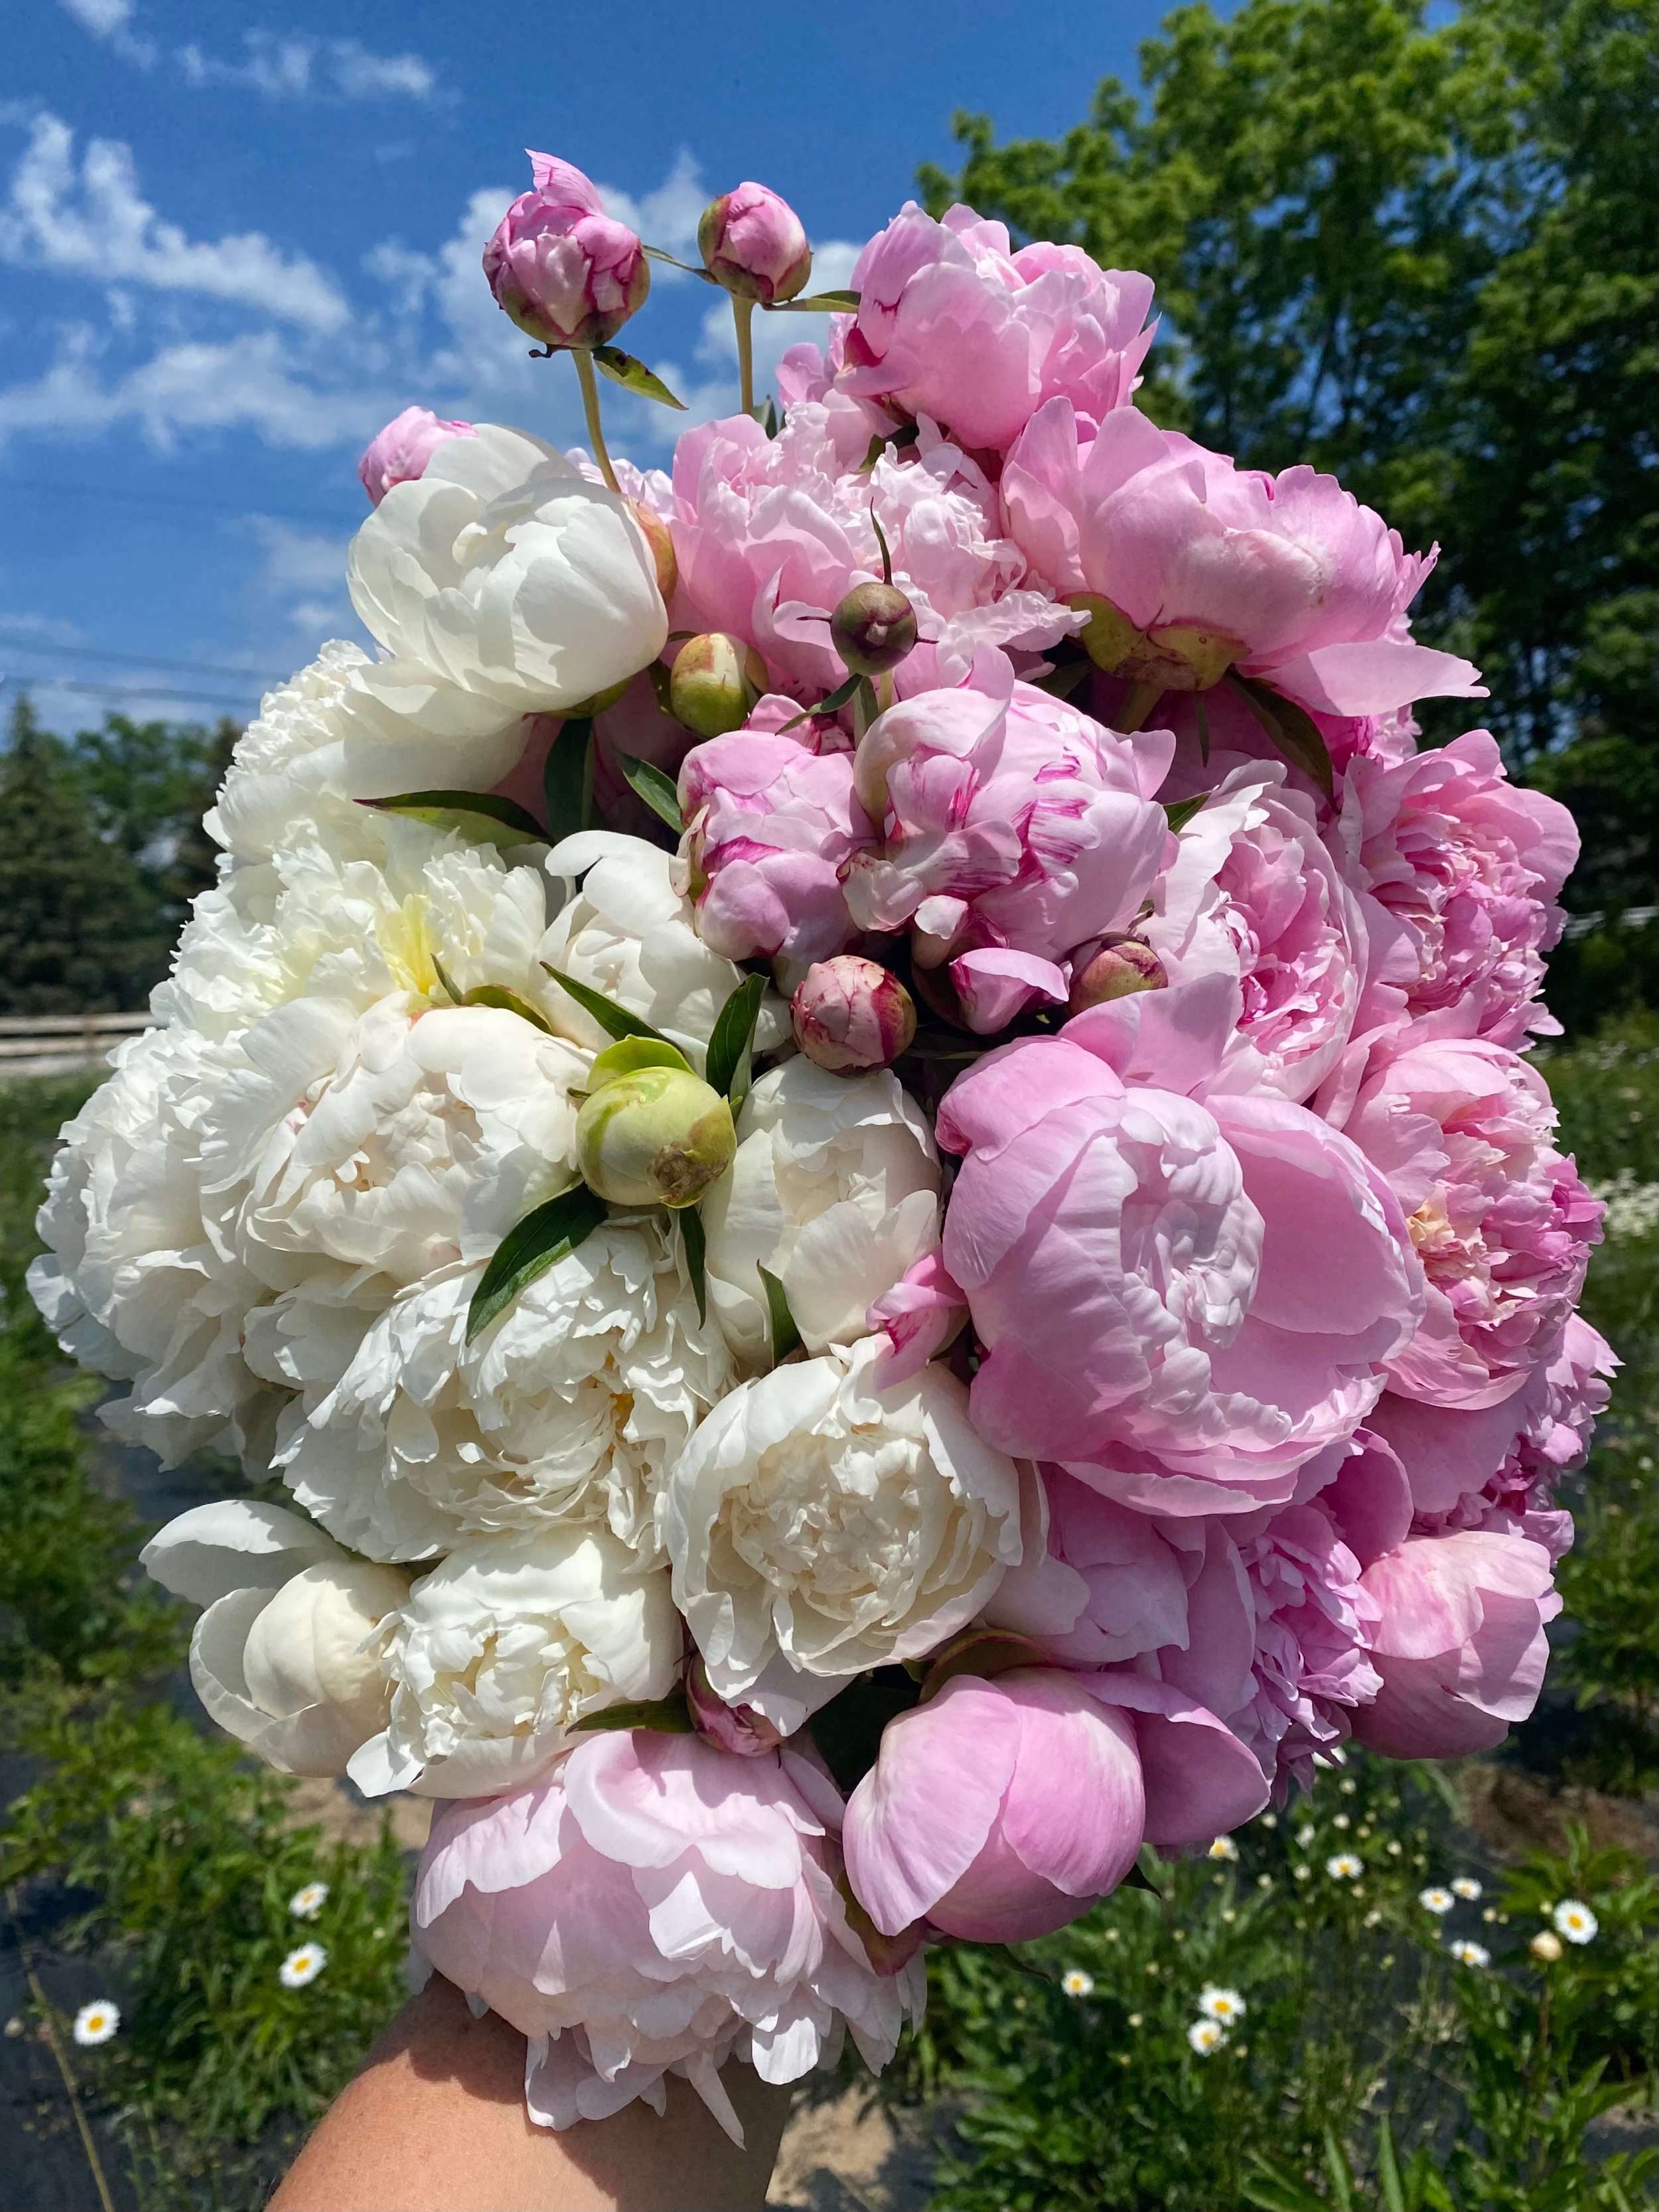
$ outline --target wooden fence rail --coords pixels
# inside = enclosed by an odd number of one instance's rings
[[[0,1017],[0,1080],[96,1072],[108,1065],[112,1052],[122,1039],[152,1026],[152,1016],[147,1012],[58,1016]]]

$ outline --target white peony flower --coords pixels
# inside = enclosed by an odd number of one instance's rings
[[[395,485],[358,531],[348,562],[351,599],[363,623],[400,666],[410,665],[518,714],[571,707],[628,678],[656,659],[666,639],[667,620],[649,547],[625,500],[586,479],[561,455],[524,434],[489,424],[438,449],[420,480]],[[356,680],[371,696],[389,696],[380,671],[363,670]]]
[[[324,645],[317,659],[262,700],[260,713],[236,744],[226,780],[206,820],[207,830],[240,864],[264,862],[317,836],[343,858],[374,853],[376,816],[355,802],[431,789],[490,790],[516,766],[527,740],[523,713],[438,679],[429,671],[375,664],[356,646],[337,641]]]
[[[982,1442],[969,1423],[965,1388],[935,1362],[907,1383],[880,1392],[870,1379],[881,1342],[867,1337],[853,1347],[784,1366],[732,1392],[704,1421],[671,1472],[660,1512],[677,1603],[703,1655],[713,1688],[729,1703],[751,1705],[782,1729],[793,1730],[851,1674],[931,1651],[980,1611],[1006,1569],[1020,1558],[1020,1497],[1016,1464]]]
[[[385,1662],[394,1685],[388,1724],[349,1762],[350,1777],[370,1796],[404,1788],[443,1797],[489,1796],[521,1786],[544,1771],[568,1747],[570,1724],[617,1702],[665,1697],[679,1674],[683,1645],[665,1569],[642,1569],[633,1553],[603,1529],[557,1524],[531,1534],[483,1537],[456,1551],[412,1588],[406,1605],[382,1630]]]
[[[738,1123],[738,1151],[730,1173],[714,1187],[703,1206],[709,1300],[734,1351],[753,1367],[769,1364],[769,1321],[757,1265],[763,1265],[781,1280],[803,1341],[812,1352],[864,1336],[867,1308],[939,1241],[939,1159],[924,1115],[889,1072],[848,1079],[825,1072],[799,1056],[759,1079],[744,1103]]]
[[[574,1179],[575,1109],[568,1093],[584,1080],[588,1055],[512,1012],[484,1006],[431,1006],[399,992],[354,1019],[348,1006],[320,999],[300,1001],[271,1013],[244,1042],[250,1066],[227,1084],[205,1125],[200,1157],[209,1193],[234,1194],[234,1209],[221,1212],[223,1237],[251,1268],[276,1286],[292,1280],[295,1255],[334,1259],[407,1284],[453,1261],[486,1258],[515,1221]]]
[[[191,1679],[207,1711],[221,1726],[280,1771],[307,1775],[340,1775],[356,1748],[386,1726],[392,1686],[373,1641],[378,1627],[409,1595],[408,1577],[349,1555],[310,1522],[283,1508],[248,1500],[227,1500],[192,1509],[164,1527],[143,1550],[143,1564],[166,1589],[205,1607],[191,1636]]]
[[[548,872],[574,889],[542,941],[541,957],[547,963],[642,1018],[681,1048],[699,1073],[704,1071],[707,1043],[722,1006],[744,979],[743,970],[705,945],[696,929],[690,904],[674,890],[671,879],[672,856],[640,839],[605,831],[589,831],[565,839],[548,854]],[[556,1030],[597,1051],[611,1041],[568,995],[549,986],[562,1004],[549,1012]],[[757,1049],[771,1049],[789,1037],[787,1011],[781,1000],[769,996],[756,1030]]]
[[[669,1465],[734,1376],[719,1329],[699,1321],[674,1231],[665,1219],[610,1220],[527,1287],[470,1346],[464,1333],[477,1267],[440,1272],[372,1316],[331,1285],[279,1298],[249,1355],[305,1394],[284,1419],[274,1458],[300,1502],[344,1542],[375,1559],[430,1558],[467,1535],[564,1522],[600,1524],[649,1560],[659,1557],[653,1504]]]

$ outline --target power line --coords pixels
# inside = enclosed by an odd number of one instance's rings
[[[125,685],[95,683],[72,678],[45,674],[32,674],[18,679],[22,688],[64,691],[116,698],[158,698],[212,705],[230,714],[246,708],[246,694],[237,699],[223,694],[204,694],[162,685]]]
[[[228,520],[244,519],[228,509],[223,501],[168,492],[147,492],[106,484],[93,485],[25,477],[0,477],[0,489],[30,491],[51,495],[74,495],[94,500],[110,500],[150,507],[169,507],[199,512],[212,512]],[[329,525],[337,530],[346,526],[346,517],[339,513],[325,514],[321,510],[298,510],[258,504],[246,512],[275,519]]]
[[[266,670],[242,665],[206,664],[87,647],[70,643],[35,643],[22,636],[15,636],[0,626],[0,649],[41,654],[72,654],[78,659],[90,659],[125,665],[167,670],[182,672],[252,678],[263,684],[280,684],[287,678]]]

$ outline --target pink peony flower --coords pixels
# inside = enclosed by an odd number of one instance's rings
[[[878,1929],[891,1936],[924,1918],[936,1929],[971,1941],[1026,1941],[1068,1923],[1124,1878],[1144,1838],[1170,1844],[1206,1838],[1259,1811],[1266,1794],[1252,1760],[1212,1718],[1155,1681],[1019,1668],[988,1680],[967,1673],[951,1677],[932,1698],[888,1723],[876,1765],[856,1787],[848,1808],[844,1843],[851,1886]]]
[[[1382,1608],[1371,1655],[1382,1679],[1377,1698],[1355,1716],[1354,1734],[1366,1747],[1395,1758],[1451,1758],[1494,1747],[1534,1706],[1549,1656],[1544,1625],[1561,1610],[1546,1548],[1522,1537],[1474,1531],[1410,1540],[1366,1570],[1362,1584]]]
[[[846,863],[872,843],[874,833],[854,791],[853,758],[847,753],[816,754],[793,736],[744,729],[692,747],[681,766],[678,795],[686,827],[678,867],[696,909],[698,929],[706,944],[732,960],[780,957],[796,963],[824,960],[840,952],[854,933],[840,879]]]
[[[483,250],[483,270],[497,303],[526,334],[553,348],[590,348],[606,343],[641,306],[649,291],[649,265],[637,234],[605,215],[596,189],[580,171],[554,157],[532,152],[533,189],[514,200]]]
[[[1341,835],[1376,898],[1401,927],[1414,956],[1405,1004],[1413,1016],[1454,1008],[1474,1011],[1478,1034],[1520,1048],[1530,1030],[1552,1032],[1559,1027],[1537,1001],[1545,969],[1541,954],[1558,940],[1565,919],[1555,902],[1579,852],[1577,831],[1568,810],[1549,796],[1510,784],[1493,738],[1477,729],[1446,746],[1397,762],[1364,757],[1355,759],[1346,775]]]
[[[698,240],[704,264],[718,283],[738,297],[769,305],[792,299],[803,289],[811,271],[812,258],[804,228],[795,212],[777,193],[757,183],[744,182],[711,202],[699,222]]]
[[[1241,765],[1221,781],[1213,796],[1182,829],[1175,860],[1158,877],[1143,934],[1173,981],[1217,972],[1237,977],[1243,1000],[1238,1030],[1250,1049],[1237,1057],[1237,1082],[1300,1102],[1318,1086],[1341,1055],[1364,1003],[1369,946],[1364,907],[1320,834],[1312,802],[1285,787],[1284,769]]]
[[[845,953],[811,967],[791,998],[791,1023],[797,1046],[814,1064],[832,1073],[854,1075],[888,1066],[908,1048],[915,1031],[915,1008],[908,991],[893,974],[876,962]]]
[[[888,1341],[877,1372],[879,1386],[886,1389],[909,1379],[953,1341],[968,1318],[964,1297],[946,1271],[937,1249],[915,1261],[898,1283],[872,1304],[866,1313],[866,1327],[872,1334],[885,1334]]]
[[[1409,1216],[1410,1234],[1428,1279],[1428,1309],[1414,1340],[1389,1360],[1390,1389],[1437,1407],[1474,1410],[1495,1407],[1522,1389],[1532,1374],[1554,1358],[1582,1288],[1589,1248],[1600,1239],[1601,1206],[1550,1143],[1557,1117],[1543,1078],[1510,1050],[1479,1039],[1420,1036],[1415,1027],[1386,1038],[1373,1049],[1344,1128],[1384,1174]]]
[[[793,405],[775,440],[744,416],[702,425],[682,436],[675,454],[673,537],[681,583],[676,627],[723,629],[757,647],[782,684],[817,700],[842,684],[846,672],[830,642],[830,616],[851,587],[882,576],[878,520],[890,546],[894,580],[911,601],[927,643],[896,671],[900,693],[936,682],[939,662],[965,668],[977,642],[1043,647],[1069,633],[1078,620],[1044,591],[1026,588],[1024,556],[1001,534],[996,495],[979,465],[928,425],[904,458],[886,453],[866,474],[860,468],[871,438],[869,421],[843,394]]]
[[[385,425],[371,441],[359,461],[358,474],[372,505],[377,507],[392,485],[421,478],[435,449],[452,438],[476,435],[471,422],[440,419],[430,410],[411,405]]]
[[[972,1414],[980,1431],[1013,1455],[1060,1462],[1097,1488],[1143,1510],[1188,1516],[1290,1502],[1298,1468],[1363,1419],[1382,1387],[1379,1364],[1405,1346],[1422,1312],[1422,1288],[1397,1203],[1353,1145],[1302,1107],[1262,1096],[1194,1098],[1121,1075],[1101,1054],[1174,1071],[1184,1048],[1205,1068],[1192,1036],[1206,981],[1091,1009],[1054,1039],[1024,1039],[987,1056],[951,1086],[938,1115],[940,1146],[964,1155],[945,1219],[943,1261],[966,1295],[983,1357],[972,1386]]]
[[[544,1783],[510,1796],[454,1802],[439,1812],[416,1877],[410,1924],[417,1953],[527,2035],[526,2103],[537,2123],[561,2129],[620,2110],[638,2096],[663,2111],[665,2073],[686,2076],[731,2136],[743,2137],[717,2070],[729,2056],[747,2059],[767,2081],[789,2081],[836,2055],[843,2021],[877,2070],[892,2056],[905,2014],[920,2014],[923,1987],[919,1960],[894,1976],[878,1973],[850,1924],[837,1881],[840,1797],[824,1775],[793,1752],[735,1758],[701,1736],[612,1732],[582,1741]]]
[[[1009,456],[1001,484],[1009,530],[1056,594],[1085,593],[1107,603],[1102,664],[1159,689],[1204,690],[1233,665],[1310,708],[1343,716],[1383,714],[1422,696],[1481,695],[1472,665],[1410,642],[1405,613],[1436,557],[1405,554],[1400,537],[1330,477],[1298,465],[1276,477],[1246,471],[1127,408],[1092,421],[1065,398],[1052,399],[1036,415]]]
[[[846,868],[847,903],[857,927],[886,932],[909,927],[918,969],[946,967],[969,1027],[985,1034],[1001,1027],[1035,998],[1063,1003],[1069,986],[1068,954],[1133,919],[1152,884],[1168,844],[1167,817],[1153,799],[1168,761],[1168,739],[1157,733],[1122,738],[1031,686],[1015,683],[1001,655],[975,664],[975,687],[925,692],[902,702],[872,723],[856,753],[857,793],[884,840],[880,851],[861,850]]]
[[[1144,325],[1154,287],[1139,273],[1103,270],[1078,247],[1043,243],[1012,252],[1006,228],[957,205],[937,222],[912,203],[865,247],[853,274],[861,306],[844,333],[841,388],[906,417],[930,416],[971,449],[1006,450],[1042,402],[1061,393],[1096,421],[1127,404],[1153,333]]]

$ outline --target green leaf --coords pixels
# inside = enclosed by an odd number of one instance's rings
[[[911,422],[897,426],[889,432],[872,434],[865,456],[860,465],[858,474],[869,473],[889,445],[901,451],[917,442],[920,433],[918,424]]]
[[[525,809],[511,800],[493,794],[455,790],[430,790],[364,801],[369,806],[436,825],[455,827],[474,842],[501,845],[548,841],[548,831]]]
[[[1323,2132],[1326,2163],[1332,2186],[1332,2202],[1340,2212],[1355,2212],[1353,2195],[1353,2177],[1343,2147],[1334,2128],[1328,2124]]]
[[[459,1006],[464,1003],[463,996],[446,969],[441,960],[434,952],[433,956],[433,966],[440,983],[446,994],[453,1005]]]
[[[1212,793],[1206,792],[1179,801],[1165,803],[1165,810],[1170,830],[1177,836],[1189,821],[1203,808]]]
[[[465,1334],[469,1342],[489,1323],[532,1282],[568,1253],[576,1249],[606,1218],[606,1205],[585,1184],[579,1182],[534,1209],[507,1232],[490,1260],[475,1291],[469,1307]]]
[[[890,586],[892,580],[892,570],[890,553],[887,538],[872,503],[870,519],[881,553],[884,582]]]
[[[875,1762],[883,1731],[889,1721],[918,1703],[917,1686],[902,1667],[884,1667],[858,1677],[810,1718],[805,1729],[843,1794],[848,1795]]]
[[[1242,2182],[1242,2193],[1249,2206],[1261,2208],[1261,2212],[1328,2212],[1328,2199],[1308,2185],[1302,2177],[1276,2161],[1271,2161],[1258,2154],[1252,2172]]]
[[[748,1075],[753,1032],[768,983],[764,975],[750,975],[728,996],[717,1018],[711,1034],[706,1056],[706,1079],[711,1087],[727,1097],[735,1113],[749,1087]]]
[[[684,827],[675,782],[659,766],[629,755],[619,753],[616,757],[623,776],[636,794],[678,836]]]
[[[1034,686],[1059,699],[1068,699],[1078,691],[1092,672],[1092,663],[1085,656],[1073,660],[1063,661],[1051,669],[1048,674],[1035,680]]]
[[[591,809],[586,795],[591,785],[591,757],[593,747],[592,721],[585,716],[567,718],[555,737],[544,767],[544,798],[551,838],[556,843],[586,827]]]
[[[864,679],[856,675],[851,675],[829,695],[815,705],[804,709],[800,714],[782,726],[780,735],[793,729],[816,715],[836,713],[856,696],[860,684]]]
[[[1379,2118],[1376,2139],[1376,2151],[1379,2180],[1382,2191],[1384,2212],[1409,2212],[1388,2116],[1385,2112]]]
[[[695,1728],[684,1692],[674,1692],[660,1699],[615,1703],[571,1724],[570,1733],[646,1729],[658,1732],[694,1734]]]
[[[507,1011],[519,1016],[545,1034],[556,1034],[545,1017],[517,994],[505,987],[486,984],[471,988],[457,1002],[466,1006],[486,1006]]]
[[[1246,703],[1261,727],[1285,759],[1308,774],[1329,799],[1334,798],[1334,772],[1325,740],[1306,710],[1256,680],[1240,677],[1235,670],[1224,679]]]
[[[707,1322],[706,1236],[698,1209],[694,1206],[679,1209],[676,1215],[681,1235],[688,1271],[701,1322]]]
[[[859,308],[861,295],[858,291],[848,289],[833,289],[781,302],[762,303],[766,312],[810,312],[854,313]]]
[[[617,347],[606,345],[592,349],[595,363],[608,378],[635,394],[684,412],[684,404],[642,362]]]
[[[631,1036],[621,1039],[599,1053],[590,1066],[586,1088],[589,1095],[610,1083],[647,1066],[666,1066],[693,1073],[684,1054],[672,1043],[652,1037]]]
[[[788,1304],[786,1290],[777,1276],[763,1266],[757,1266],[768,1304],[769,1332],[775,1367],[803,1343]]]
[[[672,1043],[661,1032],[603,995],[544,962],[541,966],[609,1035],[618,1039],[635,1037],[650,1038],[660,1043]]]

